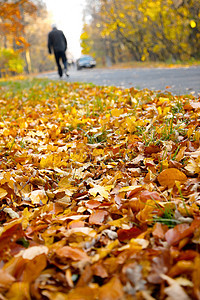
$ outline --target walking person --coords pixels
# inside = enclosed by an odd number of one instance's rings
[[[67,77],[68,76],[69,76],[67,68],[67,58],[65,52],[67,49],[67,42],[66,38],[64,34],[61,30],[58,30],[56,25],[54,23],[52,26],[52,30],[49,32],[48,37],[48,48],[49,54],[51,54],[53,50],[58,71],[59,76],[62,77],[63,73],[63,70]],[[61,59],[64,66],[64,71],[62,68],[60,63]]]

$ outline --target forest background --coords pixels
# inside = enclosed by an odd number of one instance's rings
[[[187,61],[192,62],[199,60],[200,54],[200,4],[198,0],[103,0],[87,0],[85,8],[83,12],[83,28],[80,40],[83,54],[90,54],[96,58],[98,66],[111,66],[112,64],[125,63],[133,61],[141,62],[154,61],[174,63],[178,63]],[[9,74],[22,73],[41,72],[55,69],[53,58],[48,55],[47,48],[47,35],[50,29],[52,21],[45,4],[42,0],[0,0],[0,67],[1,77]]]

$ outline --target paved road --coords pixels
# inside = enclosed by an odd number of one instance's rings
[[[82,82],[93,83],[97,85],[116,86],[125,88],[134,87],[138,89],[142,89],[147,88],[152,90],[169,91],[175,95],[193,94],[196,96],[200,96],[200,65],[195,67],[169,68],[149,68],[115,69],[86,69],[78,71],[74,69],[69,70],[70,77],[68,78],[64,77],[62,80],[73,82]],[[40,74],[39,77],[47,77],[51,79],[59,79],[57,74],[55,71],[54,73]]]

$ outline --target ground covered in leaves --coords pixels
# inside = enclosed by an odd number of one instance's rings
[[[200,186],[199,182],[200,164],[200,106],[199,99],[189,96],[175,96],[147,90],[139,91],[133,88],[124,90],[113,87],[98,87],[91,85],[73,83],[32,80],[0,81],[0,103],[1,107],[0,126],[0,299],[94,300],[153,299],[200,299]]]

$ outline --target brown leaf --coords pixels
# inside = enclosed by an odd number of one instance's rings
[[[3,229],[3,231],[0,236],[0,254],[2,250],[8,248],[8,247],[12,248],[17,247],[16,246],[15,242],[19,239],[23,237],[24,237],[24,233],[22,229],[21,220],[22,219],[17,219],[7,224]],[[12,244],[12,247],[11,246]]]
[[[137,227],[133,227],[129,229],[119,229],[117,232],[119,241],[123,242],[124,241],[130,240],[131,238],[135,238],[140,234],[143,232],[138,228]]]
[[[181,171],[175,168],[170,168],[161,172],[158,176],[158,182],[163,186],[167,186],[168,188],[172,188],[175,184],[176,181],[178,181],[182,183],[186,181],[187,180],[187,176]]]
[[[153,153],[157,153],[161,151],[161,148],[158,146],[154,145],[150,145],[146,147],[145,147],[144,151],[145,155],[152,154]]]

